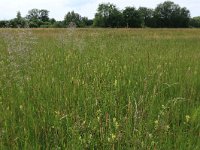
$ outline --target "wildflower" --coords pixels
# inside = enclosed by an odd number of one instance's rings
[[[159,121],[157,120],[154,121],[155,125],[155,129],[159,128],[158,127],[158,125]]]
[[[170,126],[168,125],[167,126],[166,124],[165,129],[167,132],[170,128]]]
[[[97,120],[100,121],[100,117],[98,115]]]
[[[21,106],[20,104],[20,110],[24,109],[23,108],[22,104]]]
[[[89,138],[92,139],[92,134],[91,135],[90,133]]]
[[[117,80],[115,80],[115,84],[114,82],[115,88],[117,85]]]
[[[190,120],[190,116],[188,115],[187,115],[185,116],[186,120],[187,124]]]
[[[108,142],[112,141],[111,140],[108,136]]]
[[[158,120],[156,120],[153,122],[157,125],[158,124]]]
[[[161,65],[158,65],[157,68],[158,69],[162,67]]]
[[[113,141],[114,140],[116,139],[116,135],[112,133],[111,136]]]
[[[97,110],[96,114],[99,115],[101,114],[101,109]]]
[[[115,122],[115,128],[118,129],[119,127],[119,126],[118,122]]]
[[[86,123],[86,121],[83,121],[82,125],[85,125]]]
[[[131,80],[129,80],[129,86],[131,84]]]
[[[113,118],[113,122],[115,126],[116,129],[118,129],[119,125],[117,121],[116,122],[116,118]]]

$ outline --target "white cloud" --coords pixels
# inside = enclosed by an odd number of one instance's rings
[[[79,13],[83,16],[86,16],[90,18],[93,18],[99,3],[106,2],[110,2],[116,4],[118,8],[123,9],[127,6],[134,6],[138,8],[139,6],[143,6],[153,8],[155,8],[157,4],[158,4],[165,1],[163,0],[111,0],[0,0],[0,20],[5,19],[10,19],[15,17],[17,11],[21,11],[22,15],[25,16],[30,9],[35,8],[42,9],[46,9],[50,11],[50,17],[56,18],[58,20],[63,20],[65,14],[69,11],[75,10],[74,11]],[[190,11],[192,16],[196,16],[200,15],[200,4],[199,0],[171,0],[183,7],[187,7]]]

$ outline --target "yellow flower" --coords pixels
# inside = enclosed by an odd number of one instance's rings
[[[115,122],[115,126],[117,130],[119,127],[119,126],[118,122]]]
[[[153,122],[157,125],[158,124],[158,120],[156,120]]]
[[[115,134],[111,134],[112,140],[115,140],[116,139],[116,135]]]
[[[97,120],[100,121],[100,117],[98,115]]]
[[[113,117],[113,122],[114,124],[116,129],[118,129],[119,125],[117,121],[116,120],[118,119],[114,118]]]
[[[166,131],[169,131],[170,127],[169,125],[166,125],[165,128]]]
[[[188,123],[190,119],[190,117],[191,116],[187,115],[185,116],[186,120],[187,124]]]
[[[22,110],[23,109],[23,105],[20,105],[20,110]]]
[[[160,121],[156,120],[154,121],[155,125],[155,129],[157,129],[159,125],[158,126],[159,122]]]
[[[108,142],[112,141],[111,140],[108,136]]]
[[[115,84],[114,82],[115,88],[117,85],[117,80],[115,80]]]
[[[151,134],[149,134],[149,138],[152,138],[154,136]]]

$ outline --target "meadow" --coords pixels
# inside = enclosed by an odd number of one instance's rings
[[[0,29],[0,149],[106,149],[132,149],[138,150],[154,149],[195,150],[200,149],[200,30],[196,29]]]

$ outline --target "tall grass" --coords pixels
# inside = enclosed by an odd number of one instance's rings
[[[182,149],[200,149],[200,143],[200,58],[200,30],[192,29],[171,30],[165,29],[161,30],[155,29],[139,29],[135,30],[123,29],[49,29],[21,30],[1,29],[0,35],[0,149]]]

